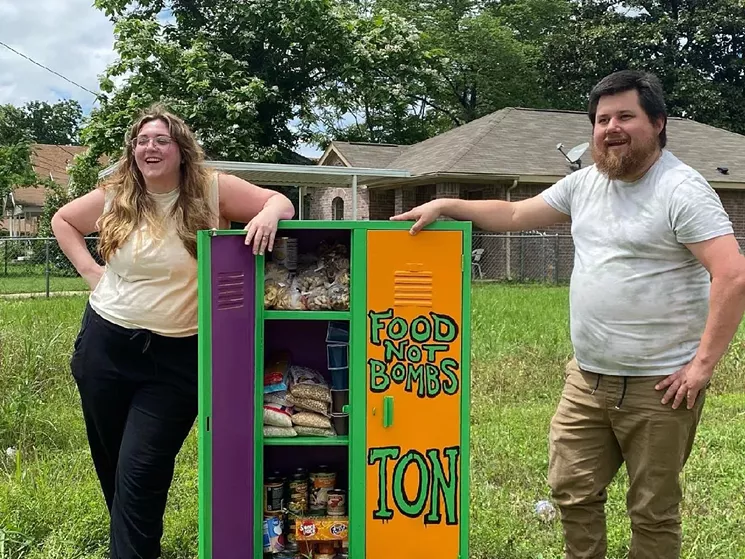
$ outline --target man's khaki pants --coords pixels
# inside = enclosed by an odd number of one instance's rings
[[[564,533],[567,559],[604,559],[606,555],[606,528],[604,506],[607,496],[606,489],[624,461],[629,475],[627,507],[633,529],[629,559],[676,559],[680,557],[681,533],[679,506],[682,496],[679,475],[691,451],[704,400],[704,389],[699,393],[694,408],[688,411],[685,399],[677,410],[660,402],[664,393],[653,388],[663,377],[617,377],[581,371],[574,359],[567,365],[565,385],[559,405],[551,423],[549,477],[553,500],[559,505]]]

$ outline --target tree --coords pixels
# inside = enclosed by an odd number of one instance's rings
[[[79,131],[83,115],[81,105],[75,100],[71,99],[51,104],[46,102],[34,101],[27,104],[23,107],[24,117],[24,125],[35,142],[41,144],[64,145],[76,145],[79,140]]]
[[[0,145],[0,207],[2,207],[2,202],[10,192],[19,187],[35,185],[40,182],[33,170],[30,163],[30,146],[26,143],[17,143],[9,145]]]
[[[2,202],[12,190],[20,186],[27,186],[35,183],[36,177],[30,162],[30,139],[27,130],[19,124],[23,118],[22,111],[12,105],[0,105],[0,207],[2,207]]]
[[[408,144],[420,141],[508,106],[547,106],[538,82],[538,49],[509,24],[520,19],[529,20],[525,13],[515,9],[511,19],[503,16],[509,13],[499,4],[495,6],[473,0],[379,0],[363,4],[361,9],[380,14],[391,12],[407,21],[418,48],[407,49],[415,54],[394,65],[388,67],[371,58],[364,71],[351,77],[356,83],[349,87],[341,87],[327,105],[348,112],[344,115],[336,115],[336,122],[325,122],[326,138],[367,140]],[[567,0],[541,0],[563,6]],[[393,68],[391,75],[385,75],[386,68]]]
[[[76,100],[66,100],[51,104],[46,102],[32,101],[21,107],[10,105],[0,106],[0,145],[8,145],[23,141],[44,144],[61,145],[77,144],[79,139],[78,134],[82,119],[82,108]]]
[[[613,0],[584,0],[576,3],[563,31],[550,36],[543,49],[545,71],[543,84],[557,107],[585,110],[589,91],[603,76],[620,69],[636,69],[654,72],[661,80],[665,89],[670,114],[689,118],[737,132],[745,133],[745,13],[739,0],[711,0],[703,3],[698,0],[629,0],[623,3]]]
[[[83,133],[87,144],[99,146],[103,154],[120,150],[124,129],[138,110],[154,101],[163,101],[187,120],[198,134],[208,156],[214,158],[277,162],[294,161],[293,150],[299,141],[312,138],[312,124],[318,121],[318,100],[331,98],[325,93],[345,83],[369,54],[369,48],[385,49],[385,45],[376,42],[376,33],[409,46],[401,19],[372,17],[362,25],[352,6],[328,0],[267,0],[263,2],[248,2],[183,0],[130,2],[99,0],[95,3],[115,21],[116,49],[120,57],[108,70],[101,84],[104,95],[100,108],[92,112],[90,124]],[[170,10],[171,19],[165,21],[157,16],[164,7]],[[114,81],[125,76],[124,83],[115,88]]]

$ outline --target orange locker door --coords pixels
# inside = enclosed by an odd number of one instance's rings
[[[366,510],[365,533],[366,559],[457,559],[459,555],[461,498],[460,477],[460,446],[462,283],[463,233],[459,231],[424,231],[412,237],[407,231],[369,231],[367,242],[367,297]]]

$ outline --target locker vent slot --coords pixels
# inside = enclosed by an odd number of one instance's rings
[[[415,270],[399,271],[394,272],[394,306],[402,306],[432,307],[432,294],[433,276],[432,272],[413,269]],[[421,268],[421,265],[411,265],[412,268]]]
[[[235,309],[244,307],[244,272],[222,272],[218,274],[217,289],[217,310],[223,310]]]

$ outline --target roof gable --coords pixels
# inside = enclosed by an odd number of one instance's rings
[[[380,144],[361,142],[344,142],[334,141],[330,145],[326,152],[319,162],[322,165],[333,159],[332,155],[337,155],[343,164],[350,167],[367,168],[396,168],[389,165],[392,161],[406,150],[408,146],[392,144]]]

